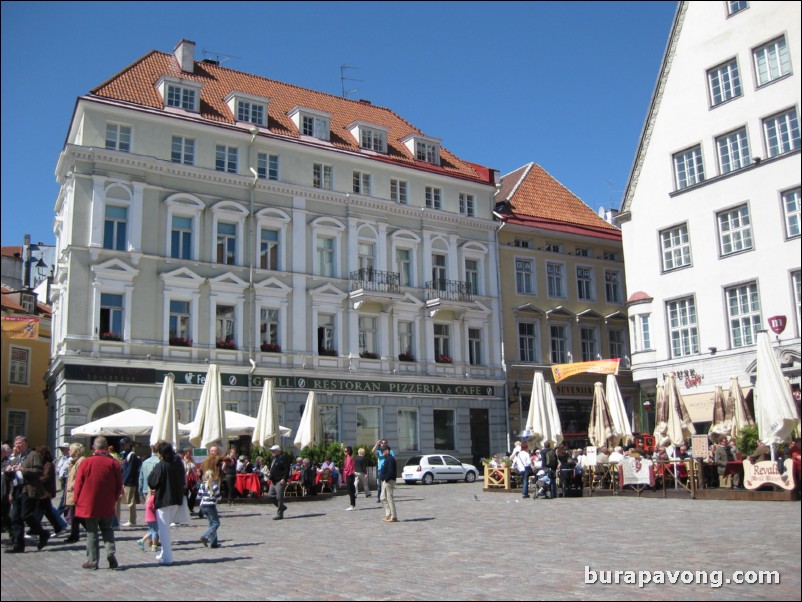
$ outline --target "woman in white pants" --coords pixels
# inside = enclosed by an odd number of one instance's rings
[[[160,460],[159,464],[153,469],[148,478],[148,487],[156,492],[155,504],[157,512],[159,535],[162,551],[157,557],[160,565],[171,565],[173,561],[170,536],[170,524],[176,522],[175,519],[184,499],[185,484],[186,480],[184,464],[176,454],[171,444],[167,442],[159,442],[157,447]]]

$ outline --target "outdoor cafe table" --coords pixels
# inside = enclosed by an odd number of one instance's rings
[[[259,474],[237,474],[236,479],[235,488],[241,495],[245,495],[248,492],[253,492],[259,498],[261,494],[261,482]]]

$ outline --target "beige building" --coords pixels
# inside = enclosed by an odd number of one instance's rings
[[[641,415],[638,393],[631,381],[624,267],[620,230],[603,219],[537,164],[530,163],[503,177],[496,198],[496,216],[502,223],[499,232],[499,267],[502,303],[504,310],[503,333],[509,400],[510,434],[513,438],[524,429],[535,371],[541,371],[552,384],[566,439],[578,445],[586,440],[594,383],[605,378],[591,374],[581,374],[554,384],[551,372],[551,365],[614,358],[621,358],[618,381],[634,428],[639,428]]]

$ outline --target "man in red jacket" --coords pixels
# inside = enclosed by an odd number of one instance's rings
[[[115,569],[119,566],[115,556],[116,549],[112,521],[116,514],[116,502],[123,489],[120,463],[108,453],[108,444],[105,437],[100,436],[95,439],[94,446],[95,453],[83,461],[79,466],[74,487],[75,517],[84,518],[87,535],[87,560],[81,568],[93,570],[98,568],[99,548],[99,531],[102,536],[110,569]]]

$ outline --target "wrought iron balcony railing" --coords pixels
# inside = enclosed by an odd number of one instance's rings
[[[350,291],[362,290],[389,293],[396,294],[400,294],[400,273],[381,271],[369,268],[363,268],[350,273]]]
[[[464,281],[454,281],[441,279],[426,282],[427,296],[427,300],[439,299],[451,301],[466,302],[468,303],[473,301],[471,283]]]

